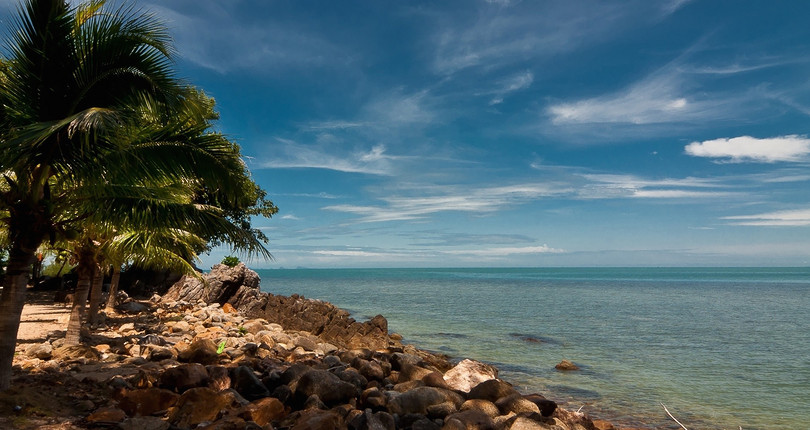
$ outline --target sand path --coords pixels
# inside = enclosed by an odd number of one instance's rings
[[[48,333],[55,331],[65,331],[68,323],[70,308],[62,303],[53,303],[55,291],[33,291],[29,289],[26,299],[26,304],[23,309],[20,326],[17,338],[18,347],[22,344],[40,343],[46,340]]]

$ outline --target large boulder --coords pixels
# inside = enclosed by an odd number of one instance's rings
[[[184,427],[189,428],[204,422],[214,421],[222,410],[241,408],[243,399],[230,390],[225,390],[218,392],[206,387],[201,388],[194,388],[187,391],[180,396],[176,405],[170,413],[168,419],[170,423],[178,427]]]
[[[468,359],[464,359],[451,369],[447,371],[444,375],[445,382],[454,389],[465,392],[469,392],[474,387],[482,382],[489,380],[496,379],[498,375],[498,370],[493,366],[480,362]]]
[[[388,407],[391,413],[402,415],[410,413],[424,415],[428,414],[428,410],[433,406],[447,403],[451,403],[456,410],[463,404],[464,400],[462,396],[455,392],[439,388],[431,387],[417,387],[396,396],[390,400]]]
[[[209,376],[205,367],[198,363],[190,363],[167,369],[161,373],[158,382],[158,387],[181,393],[193,388],[207,386],[209,382]]]
[[[295,387],[295,395],[300,400],[304,400],[313,395],[317,395],[325,404],[337,404],[348,401],[349,399],[357,396],[360,393],[356,386],[348,382],[343,381],[337,376],[329,371],[314,369],[305,373],[299,378]]]
[[[195,303],[202,301],[206,303],[218,303],[222,305],[228,303],[234,308],[241,311],[247,311],[254,307],[261,307],[261,302],[260,281],[257,273],[247,268],[242,262],[233,267],[221,264],[213,266],[211,272],[201,276],[185,276],[169,288],[162,298],[162,302],[181,301]]]
[[[271,394],[270,393],[267,388],[258,378],[252,369],[246,366],[238,366],[230,370],[230,377],[233,389],[235,390],[246,399],[251,401],[267,397]]]
[[[469,393],[468,398],[473,399],[481,399],[488,400],[495,403],[500,399],[514,394],[518,394],[518,391],[510,384],[504,381],[496,379],[492,379],[483,382],[474,387]]]
[[[153,387],[126,392],[119,401],[119,407],[123,410],[130,416],[148,416],[160,411],[164,411],[176,404],[180,395],[168,390]]]

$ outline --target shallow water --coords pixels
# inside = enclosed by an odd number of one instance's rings
[[[810,268],[713,268],[541,269],[332,269],[258,270],[264,291],[282,295],[299,294],[332,302],[363,320],[379,313],[388,318],[390,331],[400,333],[407,343],[460,358],[469,357],[498,365],[502,376],[525,392],[538,392],[595,416],[631,424],[678,428],[664,413],[659,403],[665,403],[677,418],[690,428],[759,429],[780,430],[810,428],[810,412],[806,409],[810,395]],[[565,358],[583,368],[577,372],[557,372],[553,366]]]

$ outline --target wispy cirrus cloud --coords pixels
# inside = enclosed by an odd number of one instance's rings
[[[502,209],[507,206],[545,197],[569,193],[569,189],[561,188],[557,185],[543,184],[520,184],[497,187],[487,187],[476,189],[465,189],[461,187],[446,187],[443,193],[430,196],[390,196],[382,198],[386,205],[381,206],[333,205],[321,208],[325,210],[348,213],[360,216],[357,222],[379,222],[423,219],[429,215],[444,212],[466,212],[478,214],[492,213]]]
[[[479,3],[480,8],[469,8],[462,13],[455,11],[451,14],[434,14],[444,18],[436,23],[437,33],[434,37],[435,50],[433,68],[436,73],[447,76],[469,69],[489,69],[503,67],[524,61],[528,58],[546,58],[554,54],[571,51],[581,46],[594,43],[618,28],[622,23],[646,9],[646,1],[634,4],[619,5],[602,2],[589,2],[575,6],[566,3],[518,2],[512,4],[501,2]]]
[[[762,226],[785,227],[793,227],[810,226],[810,208],[805,209],[787,210],[750,215],[728,216],[720,219],[730,221],[731,225],[746,226]]]
[[[393,174],[392,167],[390,161],[397,157],[385,154],[385,146],[381,145],[374,146],[370,150],[351,153],[330,153],[326,149],[315,146],[303,145],[288,139],[274,138],[281,145],[271,145],[274,154],[264,156],[263,161],[256,161],[254,167],[260,169],[271,168],[275,169],[290,168],[307,168],[331,170],[349,173],[358,173],[385,176]]]
[[[545,244],[538,246],[514,247],[496,247],[477,249],[443,251],[443,253],[455,255],[466,255],[486,257],[498,257],[514,255],[537,254],[554,254],[565,253],[566,251],[562,249],[552,248]]]
[[[247,13],[239,2],[194,2],[191,8],[186,1],[149,4],[149,8],[169,24],[179,53],[183,58],[200,66],[221,73],[237,70],[260,70],[264,73],[281,69],[312,67],[335,67],[352,63],[354,55],[313,30],[291,25],[291,21],[282,19],[263,8],[251,11],[256,14],[266,14],[263,20],[244,20],[239,15]]]
[[[487,94],[493,95],[489,103],[490,105],[494,105],[503,103],[504,97],[513,92],[529,88],[534,80],[534,74],[530,71],[524,71],[524,72],[511,76],[508,78],[500,80],[498,87]]]
[[[731,163],[756,162],[765,163],[806,161],[810,155],[810,140],[805,136],[789,135],[770,138],[757,138],[749,136],[743,136],[732,138],[722,138],[699,142],[692,142],[685,147],[685,152],[690,156],[712,158]]]

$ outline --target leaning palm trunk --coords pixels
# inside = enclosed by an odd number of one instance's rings
[[[28,281],[35,255],[35,251],[39,244],[33,247],[29,246],[25,248],[15,247],[10,251],[2,293],[0,297],[0,391],[9,388],[12,374],[12,366],[21,315],[25,302]]]
[[[81,250],[79,259],[77,288],[75,292],[65,340],[65,345],[71,346],[80,344],[82,323],[85,312],[85,306],[87,301],[94,272],[96,266],[94,261],[93,252],[86,250]]]
[[[88,324],[92,326],[97,323],[98,312],[101,300],[103,281],[104,274],[99,264],[95,264],[94,277],[93,275],[90,293],[89,307],[88,320]]]
[[[109,294],[105,309],[108,313],[112,311],[116,304],[116,298],[121,272],[120,265],[113,264],[113,266],[110,284]]]

